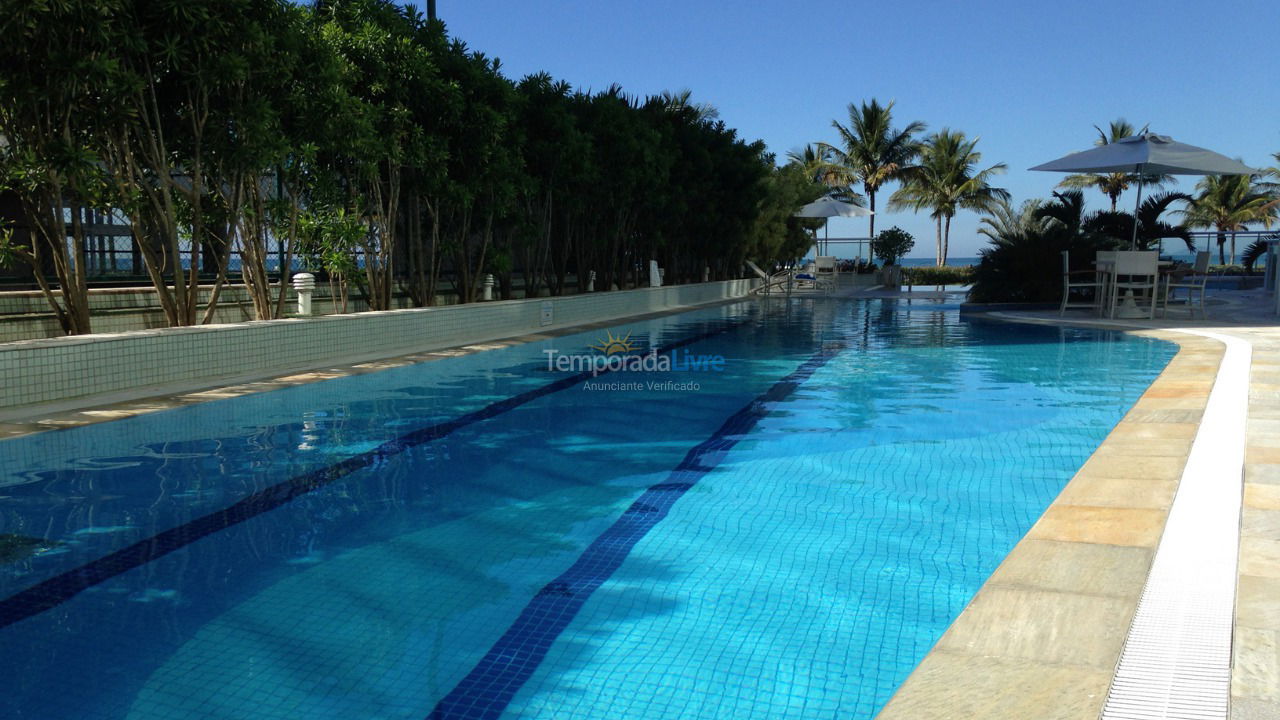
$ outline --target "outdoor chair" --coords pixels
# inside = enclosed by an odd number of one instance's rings
[[[1149,318],[1154,320],[1156,307],[1158,303],[1157,292],[1159,286],[1158,251],[1120,251],[1116,253],[1112,268],[1110,286],[1108,293],[1110,310],[1109,316],[1114,319],[1118,306],[1132,298],[1135,302],[1141,300],[1149,302]]]
[[[836,257],[832,256],[817,256],[815,259],[815,271],[818,276],[830,279],[834,279],[838,273],[838,262]]]
[[[807,264],[799,271],[793,274],[796,290],[812,290],[824,292],[830,292],[835,286],[834,258],[817,257],[814,263]],[[824,272],[824,260],[830,260],[831,264],[827,265],[828,269]]]
[[[1070,307],[1086,307],[1096,309],[1101,306],[1104,285],[1101,281],[1097,272],[1092,270],[1070,270],[1069,251],[1062,251],[1063,290],[1060,311],[1060,316],[1064,315],[1066,309]],[[1070,302],[1072,291],[1092,289],[1092,299],[1086,303],[1074,303]]]
[[[1098,280],[1103,286],[1101,293],[1098,313],[1102,314],[1105,308],[1109,307],[1110,299],[1108,294],[1110,286],[1111,270],[1114,260],[1117,251],[1096,251],[1094,264]]]
[[[1164,315],[1167,315],[1171,297],[1178,289],[1187,290],[1186,307],[1191,317],[1195,316],[1197,300],[1202,318],[1207,318],[1205,299],[1205,294],[1210,257],[1210,251],[1199,251],[1196,255],[1190,274],[1184,275],[1180,277],[1170,276],[1164,285],[1163,302]]]

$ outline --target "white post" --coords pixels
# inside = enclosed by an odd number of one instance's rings
[[[704,270],[702,278],[703,283],[709,282],[710,274],[710,270],[709,266],[704,266]]]
[[[483,301],[489,301],[493,299],[493,291],[495,283],[494,275],[490,274],[486,274],[483,283]]]
[[[298,273],[292,276],[292,284],[298,296],[298,314],[304,316],[308,316],[312,314],[312,296],[315,286],[315,278],[313,274],[309,273]]]
[[[656,260],[651,260],[649,264],[649,269],[650,287],[661,287],[662,283],[660,271]]]
[[[585,292],[594,292],[594,284],[596,277],[596,271],[589,271],[588,279]]]

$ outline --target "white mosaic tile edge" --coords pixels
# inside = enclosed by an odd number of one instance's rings
[[[167,328],[88,336],[34,339],[0,344],[0,410],[120,392],[152,386],[258,373],[264,376],[314,367],[337,358],[390,356],[736,298],[745,296],[756,284],[754,280],[727,281],[549,298],[495,302],[181,328]],[[546,323],[543,308],[550,302],[552,322]]]

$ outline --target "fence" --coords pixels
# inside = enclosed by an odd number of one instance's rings
[[[1227,264],[1233,265],[1242,264],[1241,258],[1249,246],[1257,240],[1280,240],[1280,230],[1254,230],[1246,231],[1224,232],[1225,240],[1223,248]],[[1218,239],[1219,233],[1215,231],[1196,231],[1190,233],[1197,251],[1207,250],[1211,252],[1211,262],[1218,263],[1219,256]],[[1194,258],[1194,252],[1187,249],[1185,243],[1178,239],[1167,238],[1160,241],[1160,254],[1172,259],[1189,261]],[[1266,266],[1266,256],[1264,252],[1257,260],[1254,267],[1260,269]]]

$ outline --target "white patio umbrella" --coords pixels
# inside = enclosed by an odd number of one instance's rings
[[[820,218],[843,217],[863,217],[872,215],[874,211],[827,196],[821,198],[802,207],[793,216],[797,217]],[[824,240],[828,232],[827,223],[824,223]]]
[[[1137,213],[1140,206],[1145,175],[1227,175],[1254,174],[1258,171],[1216,152],[1172,140],[1167,136],[1144,133],[1073,154],[1033,167],[1029,170],[1086,173],[1134,173],[1139,175],[1131,247],[1136,247]]]

